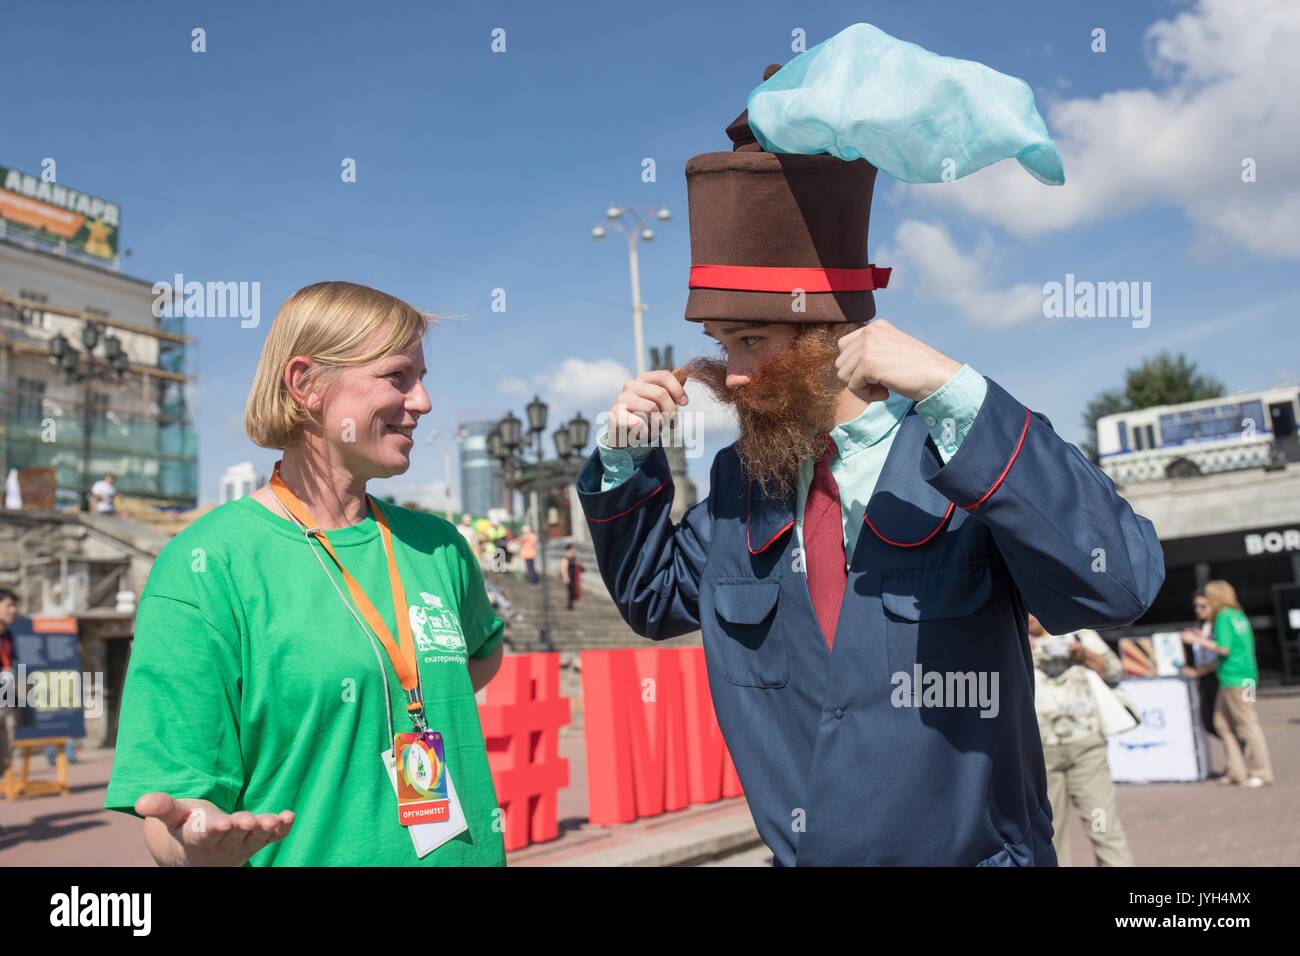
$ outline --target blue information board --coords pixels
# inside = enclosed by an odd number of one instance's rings
[[[15,735],[17,739],[52,737],[85,737],[84,706],[87,698],[96,688],[84,686],[88,679],[82,672],[80,665],[76,619],[68,617],[19,617],[11,627],[14,651],[14,692],[21,703],[17,710],[19,720]]]

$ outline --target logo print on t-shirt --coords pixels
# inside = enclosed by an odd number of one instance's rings
[[[465,643],[459,623],[454,612],[445,606],[438,596],[425,592],[419,592],[424,605],[413,604],[409,608],[409,618],[417,650],[423,652],[438,650],[465,652]]]

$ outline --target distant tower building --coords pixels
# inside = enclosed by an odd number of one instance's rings
[[[458,431],[461,477],[461,506],[463,511],[482,517],[490,510],[501,506],[503,491],[499,465],[488,452],[486,439],[496,426],[496,422],[491,420],[475,420],[462,423]]]
[[[686,511],[696,503],[698,498],[697,488],[688,476],[686,464],[686,449],[682,443],[668,443],[664,449],[669,465],[675,491],[674,500],[670,515],[673,522],[679,521]],[[659,349],[650,347],[651,370],[665,369],[671,371],[673,367],[672,345],[663,349],[662,362]],[[689,430],[685,434],[693,434]]]
[[[251,494],[254,490],[264,484],[265,480],[251,462],[243,462],[231,466],[226,469],[221,477],[219,503],[224,504]]]

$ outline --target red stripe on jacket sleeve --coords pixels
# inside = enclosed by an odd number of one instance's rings
[[[605,523],[625,516],[648,501],[660,492],[666,486],[670,483],[671,477],[666,479],[651,493],[633,504],[623,511],[611,516],[603,518],[597,518],[589,517],[588,520],[594,523]]]
[[[1000,474],[984,494],[977,500],[970,504],[960,505],[965,510],[973,510],[978,507],[989,498],[1005,479],[1021,450],[1026,437],[1031,415],[1030,411],[1026,409],[1025,421],[1018,441],[1011,457]]]

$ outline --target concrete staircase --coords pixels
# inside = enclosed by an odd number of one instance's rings
[[[562,652],[623,647],[682,646],[701,643],[698,632],[668,641],[652,642],[638,635],[627,625],[603,584],[593,551],[589,545],[579,545],[578,557],[584,568],[582,579],[582,595],[571,612],[567,607],[566,589],[559,577],[559,568],[563,558],[564,542],[550,542],[547,552],[548,572],[545,583],[550,604],[551,638],[555,649]],[[518,653],[544,650],[539,635],[543,619],[542,583],[530,584],[521,572],[500,572],[485,571],[485,580],[501,589],[511,603],[511,614],[506,620],[506,640],[508,650]]]

